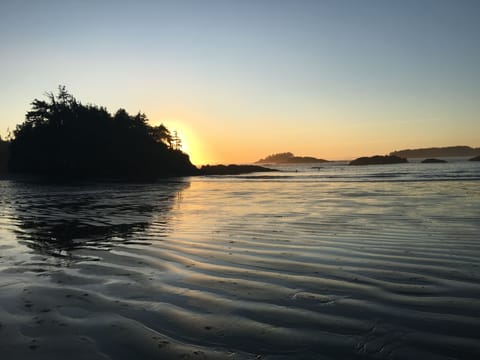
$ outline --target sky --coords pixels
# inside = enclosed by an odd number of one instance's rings
[[[0,133],[3,137],[23,121],[32,101],[62,84],[81,102],[105,106],[112,114],[120,107],[132,113],[144,112],[152,125],[163,123],[171,130],[177,130],[194,164],[219,163],[250,163],[273,153],[290,151],[299,156],[314,156],[330,160],[349,159],[410,148],[459,145],[480,146],[480,1],[472,0],[290,0],[147,1],[97,0],[0,0]]]

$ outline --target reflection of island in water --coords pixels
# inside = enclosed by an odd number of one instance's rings
[[[187,181],[149,184],[116,184],[84,185],[80,187],[70,186],[49,185],[12,184],[11,191],[13,209],[12,214],[12,222],[17,226],[16,233],[18,241],[41,253],[57,256],[70,256],[72,250],[84,248],[98,248],[109,249],[115,244],[149,244],[135,236],[145,231],[154,219],[164,227],[163,232],[168,230],[169,213],[177,200],[179,193],[190,185]]]

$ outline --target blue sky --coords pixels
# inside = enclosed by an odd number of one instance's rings
[[[63,83],[81,101],[106,106],[112,113],[121,106],[131,112],[144,111],[152,123],[163,123],[180,132],[194,162],[249,162],[274,152],[291,151],[299,155],[310,155],[334,159],[388,152],[400,148],[465,144],[480,147],[480,2],[431,0],[403,1],[140,1],[5,1],[0,2],[0,135],[22,121],[31,101]]]

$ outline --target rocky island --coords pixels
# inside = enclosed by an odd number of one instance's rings
[[[387,155],[383,156],[377,155],[376,156],[368,157],[361,157],[354,160],[349,163],[349,165],[378,165],[391,164],[408,163],[407,159],[396,156]]]
[[[123,109],[119,109],[113,115],[104,108],[96,105],[84,105],[66,91],[65,86],[59,86],[58,94],[46,93],[47,100],[35,99],[22,124],[17,126],[8,145],[8,170],[13,175],[32,176],[49,179],[101,180],[105,179],[124,180],[151,180],[162,177],[195,175],[199,171],[190,161],[189,156],[181,150],[181,143],[179,138],[162,125],[154,126],[150,125],[145,114],[139,112],[133,116]]]
[[[326,160],[308,156],[296,156],[290,152],[286,152],[284,153],[279,153],[270,155],[263,159],[261,159],[255,162],[257,164],[296,164],[317,163],[322,163],[329,162]]]
[[[473,148],[469,146],[451,146],[447,147],[420,148],[416,149],[408,149],[391,152],[390,155],[402,157],[407,158],[425,158],[448,157],[466,157],[471,156],[480,155],[480,148]]]

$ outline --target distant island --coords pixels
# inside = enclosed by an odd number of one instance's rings
[[[451,146],[447,147],[422,148],[416,149],[409,149],[391,152],[390,155],[395,156],[406,158],[425,158],[448,157],[468,157],[473,156],[480,155],[480,148],[474,148],[467,146]]]
[[[354,160],[349,163],[349,165],[378,165],[391,164],[408,163],[407,159],[396,156],[385,156],[375,155],[377,156],[367,157],[361,157]]]
[[[480,155],[477,156],[470,159],[468,160],[471,161],[480,161]]]
[[[283,153],[279,153],[270,155],[263,159],[261,159],[255,162],[257,164],[295,164],[316,163],[323,163],[328,162],[327,160],[306,156],[305,157],[297,156],[290,152]]]

